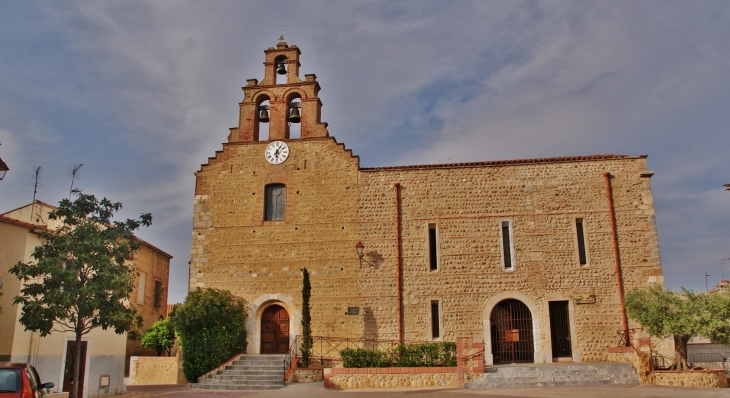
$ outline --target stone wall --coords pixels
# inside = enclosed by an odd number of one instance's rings
[[[249,353],[258,353],[260,349],[260,314],[271,304],[280,304],[290,313],[291,336],[298,334],[301,307],[302,269],[306,267],[310,273],[312,330],[313,336],[350,337],[363,335],[362,317],[345,315],[348,306],[359,307],[358,271],[359,263],[355,251],[357,239],[357,200],[358,160],[331,138],[288,141],[290,156],[283,164],[270,165],[263,156],[267,142],[228,144],[197,173],[192,255],[190,270],[190,288],[211,287],[229,290],[249,302]],[[265,185],[273,183],[286,184],[286,213],[284,221],[264,221]]]
[[[145,279],[142,304],[138,301],[140,284],[140,277],[135,278],[130,296],[130,303],[136,308],[143,319],[143,324],[138,330],[140,335],[162,317],[166,317],[169,280],[170,255],[145,242],[135,255],[133,262],[137,267],[137,274],[145,273]],[[128,338],[126,352],[126,365],[125,374],[129,374],[129,361],[132,356],[157,356],[156,350],[143,348],[139,340]],[[161,281],[161,292],[159,305],[154,307],[154,299],[155,281]]]
[[[624,291],[663,282],[651,189],[645,156],[609,155],[401,167],[359,168],[359,159],[331,138],[320,118],[319,86],[314,75],[298,78],[299,48],[282,43],[266,51],[264,80],[248,79],[240,109],[238,126],[232,129],[227,143],[197,172],[190,271],[190,288],[211,287],[229,290],[249,301],[249,353],[260,352],[260,316],[266,307],[278,303],[290,313],[290,337],[300,333],[302,267],[310,271],[312,286],[312,334],[321,336],[412,341],[454,341],[456,336],[471,336],[484,343],[486,364],[492,364],[490,313],[501,300],[521,300],[531,311],[535,362],[552,362],[549,308],[550,301],[568,301],[573,361],[604,361],[607,347],[617,344],[616,330],[623,329],[614,252],[614,236],[604,173],[610,173]],[[264,221],[264,187],[273,184],[286,184],[286,218],[281,221]],[[285,117],[286,104],[293,94],[302,96],[302,139],[289,139]],[[501,222],[511,221],[514,265],[510,271],[502,267]],[[289,158],[279,165],[267,163],[264,149],[273,139],[285,140],[290,150]],[[264,98],[271,100],[270,141],[259,141],[257,107]],[[429,225],[436,226],[438,269],[429,269]],[[583,220],[587,263],[582,265],[578,256],[577,219]],[[286,59],[288,84],[275,85],[274,69],[283,55]],[[439,337],[431,336],[431,302],[440,302]],[[364,263],[359,262],[353,246],[360,240],[365,246]],[[345,315],[348,307],[359,307],[359,315]],[[399,309],[403,316],[403,336],[399,336]],[[402,228],[395,228],[398,214]]]
[[[655,385],[672,386],[699,387],[728,388],[728,381],[725,370],[719,369],[717,370],[701,370],[679,371],[654,371]]]
[[[383,368],[374,369],[328,368],[324,370],[325,388],[334,389],[368,389],[391,388],[439,388],[458,387],[458,376],[455,368],[451,367],[444,368]]]
[[[185,384],[186,382],[182,370],[182,359],[179,357],[141,357],[133,356],[130,360],[130,368],[128,384],[133,385],[179,384]]]
[[[292,375],[288,381],[287,379],[287,383],[307,383],[323,381],[324,379],[323,372],[323,368],[315,369],[309,368],[311,369],[295,369]]]
[[[533,311],[536,363],[552,359],[548,302],[554,300],[570,300],[574,360],[605,361],[605,348],[617,343],[616,331],[622,328],[611,225],[604,174],[610,172],[625,291],[663,282],[649,179],[640,174],[647,169],[645,158],[606,157],[590,161],[538,161],[532,164],[515,164],[448,167],[363,169],[360,174],[359,195],[359,236],[371,258],[383,262],[379,268],[363,268],[359,282],[362,305],[366,310],[366,338],[395,339],[397,334],[395,182],[400,184],[402,231],[403,293],[405,320],[405,340],[430,340],[430,305],[432,300],[441,300],[442,309],[443,339],[452,341],[458,335],[474,335],[487,344],[487,363],[490,359],[489,316],[494,305],[505,298],[518,298]],[[500,221],[512,220],[515,264],[513,273],[502,270]],[[576,218],[581,218],[585,229],[588,264],[580,265],[578,261],[575,225]],[[430,223],[437,226],[438,269],[434,271],[429,268],[428,231]],[[595,304],[575,304],[575,296],[585,294],[595,294]]]

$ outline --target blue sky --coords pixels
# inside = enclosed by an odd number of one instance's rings
[[[360,156],[362,167],[376,166],[615,153],[632,155],[649,154],[648,167],[656,172],[652,182],[666,285],[704,290],[706,272],[712,286],[719,278],[722,258],[730,258],[730,195],[721,185],[730,181],[730,4],[726,1],[627,1],[597,2],[549,1],[378,1],[356,2],[314,1],[154,1],[56,2],[8,1],[0,15],[0,156],[11,168],[0,186],[0,212],[31,202],[35,167],[42,166],[38,199],[53,204],[68,195],[73,164],[83,164],[75,183],[80,190],[124,203],[123,218],[151,211],[154,225],[138,234],[174,256],[171,266],[170,302],[181,301],[186,294],[195,171],[225,142],[229,128],[236,125],[244,80],[263,77],[263,50],[273,45],[285,27],[287,42],[301,47],[302,74],[315,72],[321,85],[322,120],[328,122],[330,134]]]

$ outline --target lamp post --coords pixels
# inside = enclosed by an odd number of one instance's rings
[[[0,180],[3,180],[6,174],[9,169],[6,163],[0,158]]]
[[[6,163],[0,158],[0,180],[3,180],[6,174],[9,169]]]

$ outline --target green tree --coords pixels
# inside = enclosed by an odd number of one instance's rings
[[[311,294],[311,288],[308,270],[304,267],[303,272],[302,304],[302,318],[301,323],[302,327],[301,360],[302,367],[306,368],[309,367],[311,359],[311,351],[313,344],[311,332],[310,298]]]
[[[175,335],[174,330],[168,318],[160,321],[155,322],[151,328],[145,331],[141,338],[141,344],[144,348],[153,349],[156,351],[158,356],[161,356],[162,352],[167,352],[168,356],[170,355],[170,351],[175,341]]]
[[[169,318],[179,339],[182,352],[184,375],[189,382],[197,382],[198,377],[220,365],[235,355],[246,351],[246,332],[245,323],[247,315],[245,309],[245,301],[226,290],[198,288],[188,294],[184,303],[179,306]]]
[[[139,324],[141,320],[135,309],[126,304],[132,289],[135,266],[129,262],[141,245],[132,232],[142,226],[150,226],[152,218],[150,214],[142,214],[138,220],[112,221],[114,214],[122,208],[121,203],[113,203],[104,197],[100,202],[93,196],[74,190],[75,200],[63,199],[58,208],[49,213],[48,220],[61,220],[61,226],[56,229],[38,229],[37,233],[43,244],[35,248],[30,256],[34,259],[27,263],[20,262],[9,270],[25,283],[14,303],[22,306],[22,313],[19,320],[26,330],[38,331],[44,337],[53,331],[74,332],[76,344],[71,398],[77,398],[82,336],[99,327],[103,329],[112,328],[119,334],[127,332],[135,323]]]
[[[687,344],[690,338],[697,335],[711,338],[715,342],[726,344],[730,343],[730,294],[726,291],[704,294],[699,294],[682,288],[684,295],[663,289],[658,283],[647,290],[636,290],[629,292],[626,296],[626,306],[630,317],[640,322],[645,330],[655,337],[664,338],[672,334],[675,345],[675,351],[672,369],[689,369],[687,362]]]

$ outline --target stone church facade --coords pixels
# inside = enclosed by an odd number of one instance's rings
[[[312,287],[312,324],[314,336],[404,341],[454,341],[457,336],[469,336],[484,343],[486,363],[574,361],[603,361],[608,347],[618,345],[617,331],[637,326],[629,324],[622,306],[623,292],[663,282],[652,196],[645,156],[605,155],[370,168],[359,167],[359,158],[328,134],[327,124],[320,121],[319,84],[314,74],[299,78],[299,48],[282,42],[265,51],[264,80],[248,79],[240,109],[239,125],[231,130],[227,143],[196,172],[190,288],[211,287],[229,290],[249,302],[249,354],[286,352],[293,338],[300,333],[302,269],[310,271]],[[288,122],[299,123],[299,137],[294,138]]]

